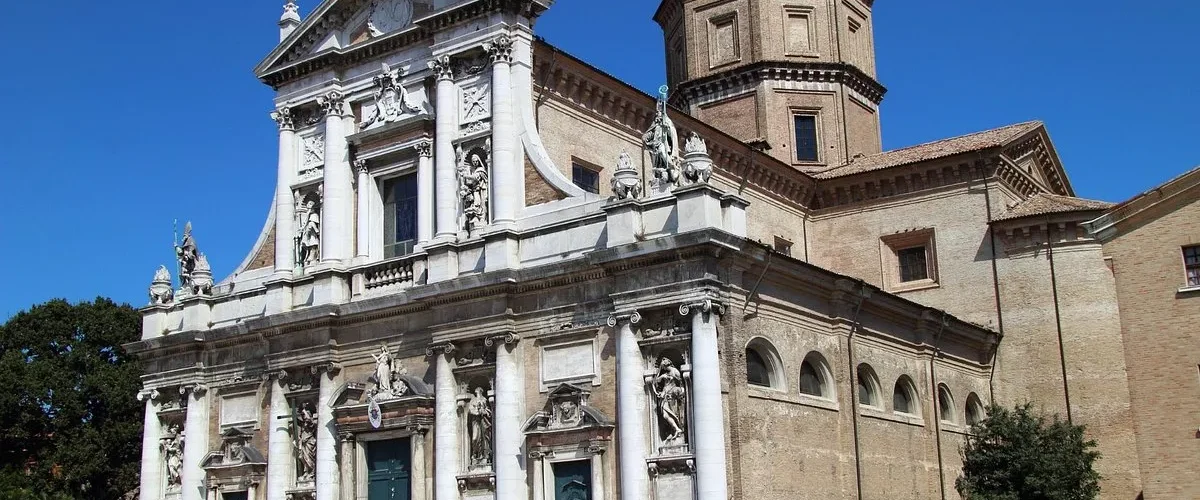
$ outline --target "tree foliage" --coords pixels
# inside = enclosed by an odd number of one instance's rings
[[[1057,415],[1050,421],[1033,411],[1030,403],[1009,409],[993,405],[989,408],[987,417],[972,427],[972,433],[962,451],[964,461],[962,474],[956,481],[956,488],[965,500],[1093,500],[1099,493],[1099,475],[1092,466],[1100,454],[1094,450],[1097,442],[1084,438],[1085,427],[1060,420]]]
[[[119,305],[103,297],[93,301],[72,304],[58,298],[19,313],[0,326],[0,499],[56,498],[116,499],[136,488],[138,481],[143,408],[136,399],[141,369],[136,360],[122,349],[121,345],[139,339],[140,314],[128,305]]]

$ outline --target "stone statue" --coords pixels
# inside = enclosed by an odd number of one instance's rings
[[[386,345],[381,345],[379,354],[372,354],[376,364],[375,372],[373,376],[376,382],[376,392],[390,395],[393,391],[393,382],[392,378],[394,358],[392,354]]]
[[[678,181],[678,165],[679,161],[678,150],[678,133],[667,111],[667,86],[659,88],[660,96],[657,103],[657,112],[649,129],[644,133],[643,138],[644,145],[651,157],[654,176],[659,182],[674,186]]]
[[[207,295],[211,293],[214,283],[211,268],[204,253],[200,253],[196,260],[196,264],[191,274],[191,293],[198,295]]]
[[[461,199],[463,218],[462,228],[468,231],[473,228],[486,223],[488,204],[488,182],[489,176],[488,169],[489,161],[487,149],[476,147],[464,155],[459,147],[457,156],[461,159],[458,166],[459,184],[458,193]],[[490,140],[486,148],[490,149]]]
[[[397,121],[406,113],[414,113],[421,112],[420,108],[410,103],[408,93],[400,83],[401,72],[400,68],[392,68],[386,63],[382,63],[382,72],[373,79],[376,88],[374,94],[375,108],[371,116],[360,124],[360,128],[367,129],[378,125]]]
[[[685,433],[686,421],[684,417],[684,409],[686,405],[686,391],[681,373],[666,356],[660,359],[658,372],[653,381],[653,390],[658,402],[659,417],[664,425],[662,429],[665,435],[663,441],[667,444],[675,444],[685,440]]]
[[[193,287],[193,276],[199,257],[198,248],[192,235],[192,227],[190,221],[185,224],[184,234],[182,242],[175,246],[175,252],[177,257],[180,276],[181,288],[185,290],[191,290]]]
[[[315,201],[311,199],[307,199],[298,214],[301,221],[297,233],[297,264],[302,267],[317,263],[320,258],[320,210]]]
[[[470,463],[472,467],[484,466],[492,462],[492,447],[491,442],[493,422],[492,409],[482,387],[476,387],[473,395],[467,404],[467,420],[470,443]]]
[[[311,481],[314,477],[315,471],[317,418],[311,402],[306,402],[300,406],[296,413],[294,443],[298,466],[296,472],[297,481]]]
[[[172,286],[170,273],[165,266],[161,266],[156,271],[149,289],[150,304],[155,305],[162,305],[169,304],[173,299],[174,292]]]
[[[178,486],[180,483],[180,475],[182,467],[182,455],[184,444],[184,436],[178,424],[172,424],[168,429],[166,436],[161,441],[161,447],[166,466],[167,480],[167,484],[171,486]]]
[[[619,200],[637,198],[641,196],[642,190],[642,186],[640,176],[638,171],[633,165],[632,159],[628,153],[622,152],[619,156],[616,169],[613,174],[611,182],[612,190],[615,197]]]
[[[705,142],[698,134],[692,132],[685,144],[685,152],[683,158],[683,166],[682,176],[689,183],[708,182],[711,177],[713,168],[713,164],[709,156]]]

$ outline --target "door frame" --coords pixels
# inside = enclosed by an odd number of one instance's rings
[[[367,500],[367,466],[366,447],[368,442],[395,439],[410,439],[410,500],[425,500],[429,498],[427,490],[429,483],[426,473],[425,452],[424,442],[426,433],[422,431],[415,432],[407,429],[399,429],[356,434],[354,444],[354,457],[353,466],[355,470],[350,474],[343,473],[343,480],[350,478],[355,481],[355,494],[356,500]]]

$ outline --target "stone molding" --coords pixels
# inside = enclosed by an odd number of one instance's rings
[[[877,105],[881,102],[887,89],[877,81],[850,63],[778,61],[760,61],[739,66],[711,75],[682,82],[676,86],[673,104],[686,104],[698,99],[704,95],[717,92],[725,88],[753,83],[765,80],[790,80],[840,83],[848,87]]]

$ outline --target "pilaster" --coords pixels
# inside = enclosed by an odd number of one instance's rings
[[[417,179],[418,199],[417,228],[419,244],[424,244],[432,239],[434,231],[435,195],[435,181],[433,160],[434,148],[434,142],[426,139],[419,142],[414,146],[418,155]]]
[[[319,379],[319,389],[317,405],[317,415],[316,486],[316,500],[337,500],[340,482],[340,473],[337,460],[337,445],[338,437],[331,401],[340,378],[340,365],[329,363],[324,365],[315,366],[311,369]]]
[[[361,159],[354,161],[354,167],[357,174],[356,188],[357,216],[356,226],[357,232],[355,258],[366,261],[369,255],[371,225],[370,218],[371,213],[369,191],[371,186],[367,162]]]

